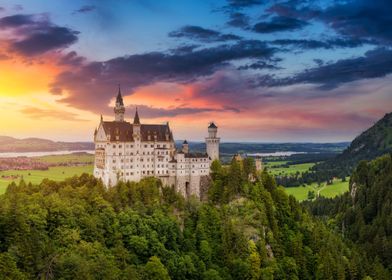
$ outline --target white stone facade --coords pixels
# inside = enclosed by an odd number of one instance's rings
[[[190,153],[187,142],[185,140],[181,151],[176,151],[174,139],[168,123],[162,125],[146,124],[141,124],[137,110],[132,124],[124,120],[125,109],[121,95],[119,90],[114,110],[115,114],[115,121],[104,121],[102,117],[99,125],[95,132],[94,137],[96,151],[95,155],[94,176],[101,179],[106,187],[114,186],[118,181],[139,181],[145,177],[156,177],[161,179],[164,185],[174,186],[176,190],[186,197],[191,195],[200,196],[201,184],[206,181],[204,177],[208,177],[210,173],[210,165],[212,160],[219,159],[219,138],[217,138],[217,127],[212,122],[208,128],[209,134],[206,140],[207,153]]]

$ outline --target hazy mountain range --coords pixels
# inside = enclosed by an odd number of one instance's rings
[[[44,152],[51,151],[74,150],[94,150],[94,144],[91,142],[58,142],[50,140],[37,138],[31,138],[19,139],[7,136],[0,136],[0,152]]]
[[[349,142],[334,143],[262,143],[240,142],[230,142],[225,143],[221,143],[220,150],[222,154],[249,153],[269,153],[279,151],[308,152],[306,153],[332,152],[335,153],[340,152],[346,148],[349,144]],[[94,150],[94,143],[90,142],[70,142],[54,141],[46,139],[36,138],[31,138],[19,139],[7,136],[0,136],[0,152],[37,152],[58,151],[81,150]],[[189,144],[192,151],[205,151],[205,142],[191,142]],[[183,140],[178,140],[176,143],[177,147],[180,148]]]

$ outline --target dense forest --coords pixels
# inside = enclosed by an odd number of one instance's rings
[[[33,185],[22,182],[10,185],[5,194],[0,197],[0,275],[6,279],[258,279],[391,279],[391,274],[380,261],[369,262],[367,255],[350,242],[344,242],[344,238],[326,227],[322,221],[315,219],[292,197],[287,196],[283,188],[277,187],[275,179],[265,172],[257,175],[252,159],[246,159],[242,164],[235,161],[225,168],[215,161],[212,166],[212,185],[209,190],[208,200],[201,202],[194,198],[183,199],[172,188],[162,187],[161,182],[153,178],[147,178],[138,183],[120,183],[107,191],[98,180],[87,174],[60,182],[45,180],[39,185]],[[358,180],[358,187],[364,182]]]
[[[372,262],[379,262],[387,266],[392,270],[392,154],[387,154],[371,162],[361,161],[353,174],[350,181],[350,191],[333,199],[328,199],[320,197],[316,200],[312,202],[305,202],[306,206],[309,208],[313,215],[321,217],[326,220],[331,227],[337,232],[352,241],[364,251]]]

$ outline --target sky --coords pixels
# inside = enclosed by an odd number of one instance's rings
[[[214,121],[219,127],[219,134],[223,141],[282,142],[330,142],[349,141],[392,110],[392,6],[389,0],[324,1],[290,0],[199,0],[195,1],[169,0],[162,1],[148,0],[46,0],[18,1],[0,0],[0,134],[21,138],[38,137],[62,141],[91,141],[102,113],[104,120],[114,120],[113,105],[120,84],[126,107],[126,119],[131,122],[137,106],[142,123],[162,123],[168,121],[176,139],[203,140],[207,133],[208,122]]]

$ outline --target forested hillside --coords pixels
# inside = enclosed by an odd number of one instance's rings
[[[334,158],[326,161],[315,166],[313,169],[318,177],[322,177],[327,180],[333,177],[341,177],[349,176],[353,170],[361,160],[371,160],[384,154],[392,151],[392,113],[388,113],[380,120],[367,130],[354,139],[348,148],[344,150],[341,154]]]
[[[240,165],[236,160],[227,168],[215,162],[212,167],[212,186],[209,192],[209,200],[204,202],[193,199],[185,200],[170,188],[163,188],[158,180],[151,178],[145,179],[138,183],[121,183],[109,190],[105,189],[100,182],[91,176],[85,175],[68,179],[60,183],[46,180],[39,185],[13,184],[9,186],[6,193],[0,197],[0,275],[7,279],[256,279],[362,279],[367,276],[377,279],[390,279],[390,275],[378,261],[375,265],[368,262],[365,255],[350,245],[345,244],[340,236],[327,229],[322,222],[313,219],[293,197],[288,197],[282,188],[277,187],[273,178],[266,173],[256,174],[253,161],[249,159]]]
[[[314,215],[323,217],[332,225],[338,233],[351,240],[363,250],[368,256],[372,262],[379,262],[387,266],[392,270],[392,154],[387,154],[371,162],[361,161],[352,176],[350,182],[350,191],[334,199],[326,199],[321,197],[313,202],[307,202],[306,204]]]

